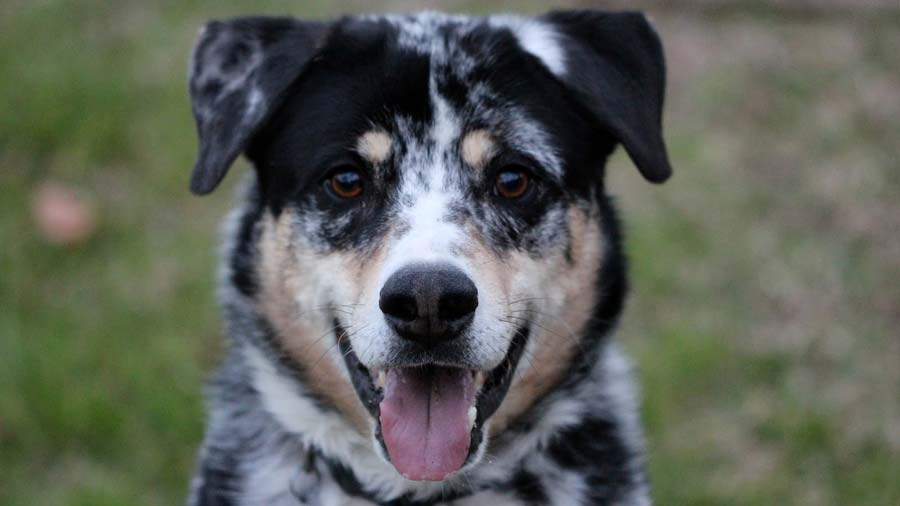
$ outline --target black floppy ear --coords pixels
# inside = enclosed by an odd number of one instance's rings
[[[553,11],[540,18],[555,28],[564,51],[565,73],[561,78],[599,123],[610,131],[623,146],[643,176],[651,182],[660,183],[668,179],[672,172],[662,134],[662,113],[665,85],[665,65],[661,42],[644,15],[638,12],[608,12],[588,11]]]
[[[325,32],[325,25],[288,18],[247,17],[207,23],[201,31],[195,44],[189,68],[189,83],[191,103],[199,138],[199,151],[191,179],[190,188],[193,193],[202,195],[213,191],[223,178],[231,165],[272,112],[280,105],[287,88],[300,74],[316,49]]]

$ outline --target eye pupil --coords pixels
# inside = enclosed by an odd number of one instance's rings
[[[510,199],[515,199],[524,195],[529,188],[529,179],[526,173],[520,170],[506,170],[499,173],[496,180],[496,191],[501,196]]]
[[[357,171],[353,170],[346,170],[333,174],[329,180],[330,189],[337,197],[348,199],[357,197],[361,195],[363,191],[363,183],[361,174]]]

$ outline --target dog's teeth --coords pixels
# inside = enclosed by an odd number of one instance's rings
[[[476,385],[479,389],[484,385],[485,379],[485,373],[479,371],[476,375],[475,379]]]
[[[474,426],[477,415],[477,410],[476,406],[471,406],[468,411],[467,416],[468,414],[468,430],[472,431],[471,430]]]
[[[384,387],[386,383],[386,372],[383,370],[379,370],[376,375],[376,381],[379,387]]]

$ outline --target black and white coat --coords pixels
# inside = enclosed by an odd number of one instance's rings
[[[207,194],[217,186],[236,157],[244,153],[254,167],[225,226],[219,292],[228,338],[226,357],[209,385],[208,425],[189,499],[190,506],[237,505],[650,505],[636,397],[627,359],[610,337],[624,305],[626,278],[618,222],[603,183],[605,161],[616,145],[621,143],[646,179],[661,183],[671,172],[661,134],[664,70],[661,45],[642,14],[574,11],[529,18],[503,15],[480,18],[440,14],[352,17],[325,23],[279,18],[247,18],[209,23],[200,34],[190,67],[192,104],[200,138],[200,152],[191,183],[194,193]],[[479,410],[467,464],[443,482],[404,479],[391,464],[382,441],[376,401],[381,393],[374,372],[407,355],[394,338],[369,330],[380,315],[372,309],[371,285],[412,254],[404,247],[435,228],[442,232],[427,242],[476,281],[483,301],[466,342],[464,366],[477,371],[503,367],[503,384]],[[321,182],[349,162],[324,154],[331,145],[348,146],[371,191],[354,204],[323,194]],[[511,165],[526,168],[536,188],[515,203],[501,202],[481,180]],[[488,318],[493,312],[525,314],[502,325]],[[485,280],[485,276],[505,280],[506,292]],[[503,341],[489,342],[494,331],[508,336]]]

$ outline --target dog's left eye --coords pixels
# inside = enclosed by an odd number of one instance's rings
[[[343,168],[334,172],[325,182],[326,189],[335,196],[342,199],[351,199],[359,197],[364,192],[364,185],[362,173],[354,168]]]
[[[518,199],[525,195],[528,191],[531,184],[528,174],[524,169],[516,167],[511,167],[505,169],[498,173],[495,183],[495,193],[500,196],[509,199]]]

